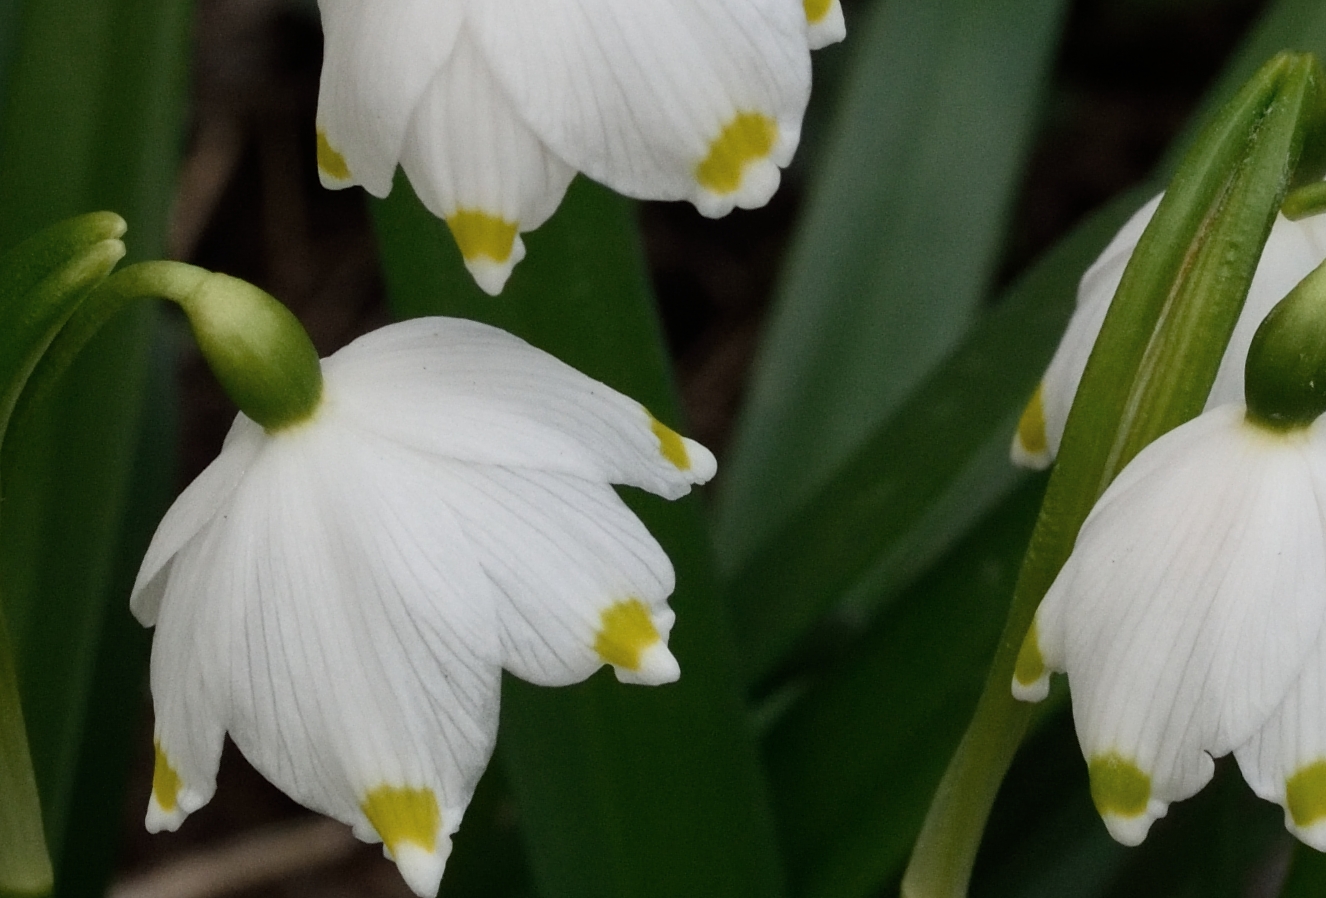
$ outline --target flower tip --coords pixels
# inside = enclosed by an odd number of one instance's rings
[[[1011,682],[1011,691],[1014,698],[1020,701],[1034,703],[1042,701],[1048,697],[1050,680],[1048,670],[1039,677],[1029,682],[1024,682],[1015,674]]]
[[[320,182],[324,188],[333,190],[345,188],[354,185],[354,180],[344,156],[332,146],[326,133],[322,128],[318,128],[316,134],[316,152],[317,166]]]
[[[384,851],[395,863],[402,877],[413,892],[421,898],[434,898],[437,894],[451,847],[451,839],[440,835],[438,847],[431,851],[412,842],[405,842],[397,846],[394,852]]]
[[[614,672],[619,682],[636,685],[661,685],[678,681],[680,674],[680,667],[678,662],[664,643],[659,641],[642,650],[636,669],[614,665]]]
[[[148,805],[145,817],[145,828],[149,833],[172,832],[177,831],[187,816],[186,812],[177,804],[169,810],[164,809],[154,793],[149,799]]]
[[[1010,451],[1010,459],[1015,466],[1032,470],[1043,470],[1049,467],[1053,459],[1049,446],[1044,409],[1043,392],[1043,383],[1036,389],[1021,415],[1013,439]]]
[[[1040,702],[1048,696],[1050,672],[1041,650],[1038,622],[1033,620],[1020,648],[1016,661],[1011,686],[1012,695],[1020,701],[1031,702]]]
[[[781,171],[772,159],[749,160],[744,167],[738,185],[731,191],[720,193],[703,188],[692,200],[696,208],[704,217],[719,218],[727,215],[735,208],[752,209],[764,206],[772,197],[780,183]]]
[[[1102,814],[1102,819],[1109,833],[1117,842],[1128,847],[1136,847],[1144,841],[1153,822],[1166,814],[1167,806],[1160,802],[1152,801],[1144,813],[1132,817],[1113,813]],[[1154,809],[1158,804],[1159,810]]]
[[[1047,469],[1052,462],[1052,458],[1047,448],[1037,452],[1029,450],[1023,442],[1020,434],[1015,434],[1010,447],[1010,460],[1014,466],[1028,470],[1039,471]]]
[[[689,471],[693,483],[700,484],[706,483],[715,475],[717,468],[716,458],[711,451],[701,444],[686,437],[681,437],[689,463]]]
[[[1094,757],[1088,762],[1091,793],[1096,808],[1112,837],[1121,844],[1132,847],[1141,844],[1154,821],[1166,815],[1168,804],[1154,797],[1151,776],[1132,760],[1116,752],[1111,751]]]
[[[808,45],[811,50],[817,50],[834,43],[842,41],[846,35],[845,21],[840,3],[836,0],[825,3],[822,1],[806,0],[805,4],[808,21]]]
[[[525,255],[525,248],[522,240],[517,236],[512,243],[509,255],[501,261],[482,255],[464,259],[465,265],[479,287],[490,296],[496,296],[501,293],[515,266]]]

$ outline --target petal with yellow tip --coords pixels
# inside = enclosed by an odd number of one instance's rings
[[[353,0],[323,0],[320,4],[324,37],[324,55],[319,88],[317,118],[319,172],[325,187],[336,189],[355,182],[379,198],[389,194],[409,123],[422,94],[450,54],[461,27],[463,11],[458,4],[433,0],[394,0],[389,4],[357,2]],[[324,146],[335,153],[334,158],[324,153]]]
[[[629,196],[689,200],[711,217],[768,201],[796,147],[810,86],[809,27],[803,6],[786,0],[754,0],[717,4],[647,0],[579,0],[564,4],[530,4],[521,0],[490,0],[470,3],[468,20],[498,83],[539,139],[569,165]]]
[[[804,0],[803,4],[808,26],[808,43],[812,51],[843,40],[846,35],[846,24],[839,0]]]
[[[447,221],[467,267],[481,288],[493,296],[501,291],[514,266],[523,258],[525,249],[519,233],[539,226],[553,213],[574,175],[574,170],[548,150],[513,109],[467,32],[462,33],[445,65],[425,91],[411,119],[400,161],[422,202],[431,212]]]

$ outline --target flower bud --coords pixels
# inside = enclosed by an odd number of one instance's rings
[[[1266,317],[1252,339],[1245,367],[1245,394],[1249,418],[1257,423],[1277,429],[1290,429],[1308,426],[1326,410],[1326,263],[1302,280]]]
[[[304,329],[290,311],[264,291],[244,281],[221,274],[209,274],[189,294],[176,300],[186,313],[197,342],[212,371],[229,396],[246,415],[271,433],[307,421],[318,408],[322,394],[322,376],[318,355]]]

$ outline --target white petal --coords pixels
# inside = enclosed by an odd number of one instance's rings
[[[215,791],[215,778],[224,741],[227,713],[223,696],[217,693],[215,676],[228,654],[227,631],[217,627],[216,609],[206,599],[213,590],[224,592],[234,585],[228,578],[234,570],[228,566],[212,567],[231,546],[223,531],[209,525],[184,551],[190,559],[181,564],[177,558],[160,578],[171,600],[161,608],[152,647],[151,680],[155,717],[156,769],[145,824],[149,832],[177,829],[186,817],[207,803]],[[224,514],[227,504],[217,509]]]
[[[623,681],[656,683],[676,680],[679,668],[665,646],[674,617],[665,600],[674,588],[674,572],[665,552],[610,487],[562,474],[451,463],[437,470],[447,483],[445,491],[482,566],[503,596],[498,605],[503,631],[504,666],[521,678],[548,687],[581,681],[608,661]]]
[[[358,426],[401,444],[435,455],[465,461],[563,472],[588,480],[634,485],[671,499],[687,493],[692,483],[706,482],[716,467],[709,451],[659,425],[641,405],[505,332],[473,321],[429,317],[390,325],[361,338],[323,362],[328,394]]]
[[[326,407],[310,425],[271,438],[216,524],[216,555],[208,557],[209,539],[192,542],[174,559],[157,641],[167,643],[175,610],[192,602],[204,606],[214,626],[181,628],[225,647],[208,679],[225,684],[221,715],[237,746],[259,771],[298,802],[353,825],[361,837],[382,837],[393,852],[409,843],[420,850],[400,852],[402,871],[419,894],[427,894],[491,751],[496,729],[501,652],[491,586],[476,563],[435,479],[415,455],[343,426]],[[434,820],[421,836],[401,840],[409,825],[379,830],[392,808],[431,802]],[[173,593],[175,578],[195,572],[194,594]],[[174,684],[163,681],[154,691],[158,704],[169,701]]]
[[[1246,779],[1257,795],[1285,807],[1285,826],[1299,838],[1319,851],[1326,850],[1326,641],[1320,633],[1313,651],[1282,703],[1265,723],[1235,754]],[[1326,418],[1311,427],[1312,446],[1308,458],[1316,467],[1316,483],[1326,482]],[[1320,594],[1302,596],[1304,601],[1321,602]],[[1326,528],[1326,511],[1323,511],[1323,527]]]
[[[805,0],[804,7],[808,21],[808,43],[812,51],[843,40],[846,35],[846,27],[842,9],[839,0]]]
[[[262,428],[240,415],[227,435],[222,453],[185,489],[172,505],[158,526],[142,563],[131,594],[131,609],[141,624],[150,627],[155,624],[166,579],[159,576],[172,557],[211,520],[236,487],[260,448],[264,438]]]
[[[1041,452],[1031,453],[1033,464],[1027,464],[1017,453],[1020,432],[1015,438],[1013,462],[1025,467],[1043,468],[1056,456],[1071,405],[1086,364],[1125,268],[1137,243],[1159,204],[1161,196],[1156,196],[1136,212],[1110,242],[1100,256],[1084,274],[1078,288],[1076,309],[1048,367],[1037,394],[1041,403],[1041,434],[1036,446],[1043,447]]]
[[[1132,801],[1127,813],[1109,811],[1110,801],[1096,797],[1111,829],[1122,840],[1138,840],[1169,803],[1197,792],[1212,775],[1212,759],[1242,745],[1280,703],[1316,642],[1325,615],[1320,596],[1326,589],[1326,541],[1317,492],[1326,488],[1310,458],[1306,436],[1275,435],[1244,422],[1242,406],[1224,406],[1164,436],[1137,457],[1106,492],[1082,528],[1073,553],[1037,613],[1043,654],[1068,670],[1080,743],[1089,762],[1115,766],[1114,784],[1149,777],[1144,805]]]
[[[1091,351],[1131,254],[1160,202],[1159,195],[1142,207],[1126,224],[1083,277],[1078,292],[1078,305],[1043,380],[1040,394],[1043,406],[1044,442],[1051,460],[1057,454],[1067,417]],[[1326,258],[1326,222],[1320,216],[1293,223],[1281,215],[1275,222],[1251,284],[1245,306],[1231,338],[1206,405],[1207,409],[1243,401],[1243,374],[1247,351],[1255,330],[1274,305]],[[1025,467],[1037,467],[1041,457],[1021,450],[1022,434],[1014,438],[1013,462]]]
[[[450,58],[434,77],[413,115],[400,161],[425,206],[449,223],[467,266],[482,288],[491,294],[499,293],[512,268],[525,252],[518,233],[538,227],[554,212],[576,171],[552,154],[517,116],[464,29]]]
[[[1326,642],[1319,640],[1315,651],[1279,709],[1249,741],[1234,752],[1246,780],[1258,796],[1284,806],[1286,828],[1299,838],[1319,851],[1326,851]]]
[[[324,186],[335,188],[357,183],[376,196],[385,197],[390,190],[411,115],[428,83],[447,59],[462,22],[463,11],[459,3],[434,0],[393,0],[387,4],[370,0],[319,0],[325,37],[317,116],[319,168]]]
[[[1305,277],[1326,259],[1326,221],[1319,215],[1295,223],[1279,215],[1274,224],[1253,279],[1245,305],[1230,340],[1206,406],[1212,408],[1221,404],[1244,401],[1244,372],[1247,354],[1255,331],[1273,307]]]
[[[627,195],[658,199],[689,199],[707,216],[764,203],[778,184],[778,167],[786,164],[795,150],[811,81],[804,10],[786,0],[744,0],[717,4],[691,0],[548,0],[533,5],[523,0],[466,0],[466,14],[499,81],[538,136],[568,163]]]

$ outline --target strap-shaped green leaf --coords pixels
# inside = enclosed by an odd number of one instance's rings
[[[801,511],[768,539],[729,582],[735,624],[747,676],[756,681],[770,673],[813,623],[853,594],[867,597],[871,613],[925,568],[1019,480],[1019,472],[1008,463],[1008,442],[1019,413],[1044,370],[1071,313],[1078,278],[1139,201],[1130,195],[1089,220],[1007,291],[991,314],[985,315],[939,371],[916,389],[895,415],[871,433],[861,447]]]
[[[108,871],[89,855],[66,853],[70,820],[85,822],[79,837],[99,844],[117,837],[124,771],[74,787],[75,770],[82,760],[123,757],[123,747],[110,744],[111,732],[87,727],[87,708],[95,702],[100,714],[136,715],[141,694],[98,682],[95,675],[108,603],[125,603],[129,583],[116,577],[119,553],[141,556],[142,540],[126,543],[125,517],[159,491],[131,480],[144,415],[148,357],[155,341],[157,310],[143,306],[113,323],[75,365],[51,406],[10,431],[3,450],[4,518],[0,525],[0,568],[50,848],[55,863],[58,895],[100,894]],[[130,258],[161,256],[182,132],[191,9],[190,0],[21,0],[14,5],[0,118],[0,246],[7,246],[59,219],[97,209],[112,209],[129,223]],[[143,472],[156,484],[171,476],[169,465]],[[63,872],[76,866],[78,881]]]
[[[749,383],[748,397],[725,462],[714,520],[719,565],[725,575],[747,563],[763,541],[804,503],[957,345],[978,311],[1003,247],[1003,228],[1039,112],[1041,88],[1053,58],[1065,5],[1061,0],[943,0],[922,3],[882,0],[850,25],[843,51],[853,54],[832,130],[820,159]],[[760,602],[744,593],[734,603]],[[738,612],[753,617],[757,608],[745,607]]]
[[[580,686],[543,690],[509,678],[504,688],[501,749],[516,797],[539,891],[549,898],[674,898],[690,894],[715,898],[774,898],[783,892],[781,869],[754,743],[747,727],[728,634],[717,603],[698,496],[672,503],[632,494],[627,498],[675,563],[678,586],[672,601],[678,620],[670,644],[683,669],[679,683],[657,688],[624,687],[603,671]],[[582,179],[573,185],[556,216],[525,238],[529,252],[498,299],[482,295],[465,273],[446,227],[423,210],[400,178],[390,199],[374,206],[389,290],[398,315],[457,314],[502,326],[649,406],[665,422],[676,424],[677,413],[665,355],[646,283],[630,203]]]
[[[983,521],[857,643],[849,654],[821,677],[766,736],[767,764],[794,893],[805,898],[855,898],[875,894],[900,873],[934,788],[974,706],[1007,606],[1016,572],[1043,492],[1043,478],[1025,485]]]
[[[38,359],[91,286],[103,279],[125,252],[118,238],[123,231],[123,222],[110,214],[94,214],[57,225],[17,246],[0,259],[0,439],[6,430],[17,399]],[[0,607],[0,895],[35,895],[47,893],[52,885],[52,875],[18,688],[17,673],[5,612]]]

